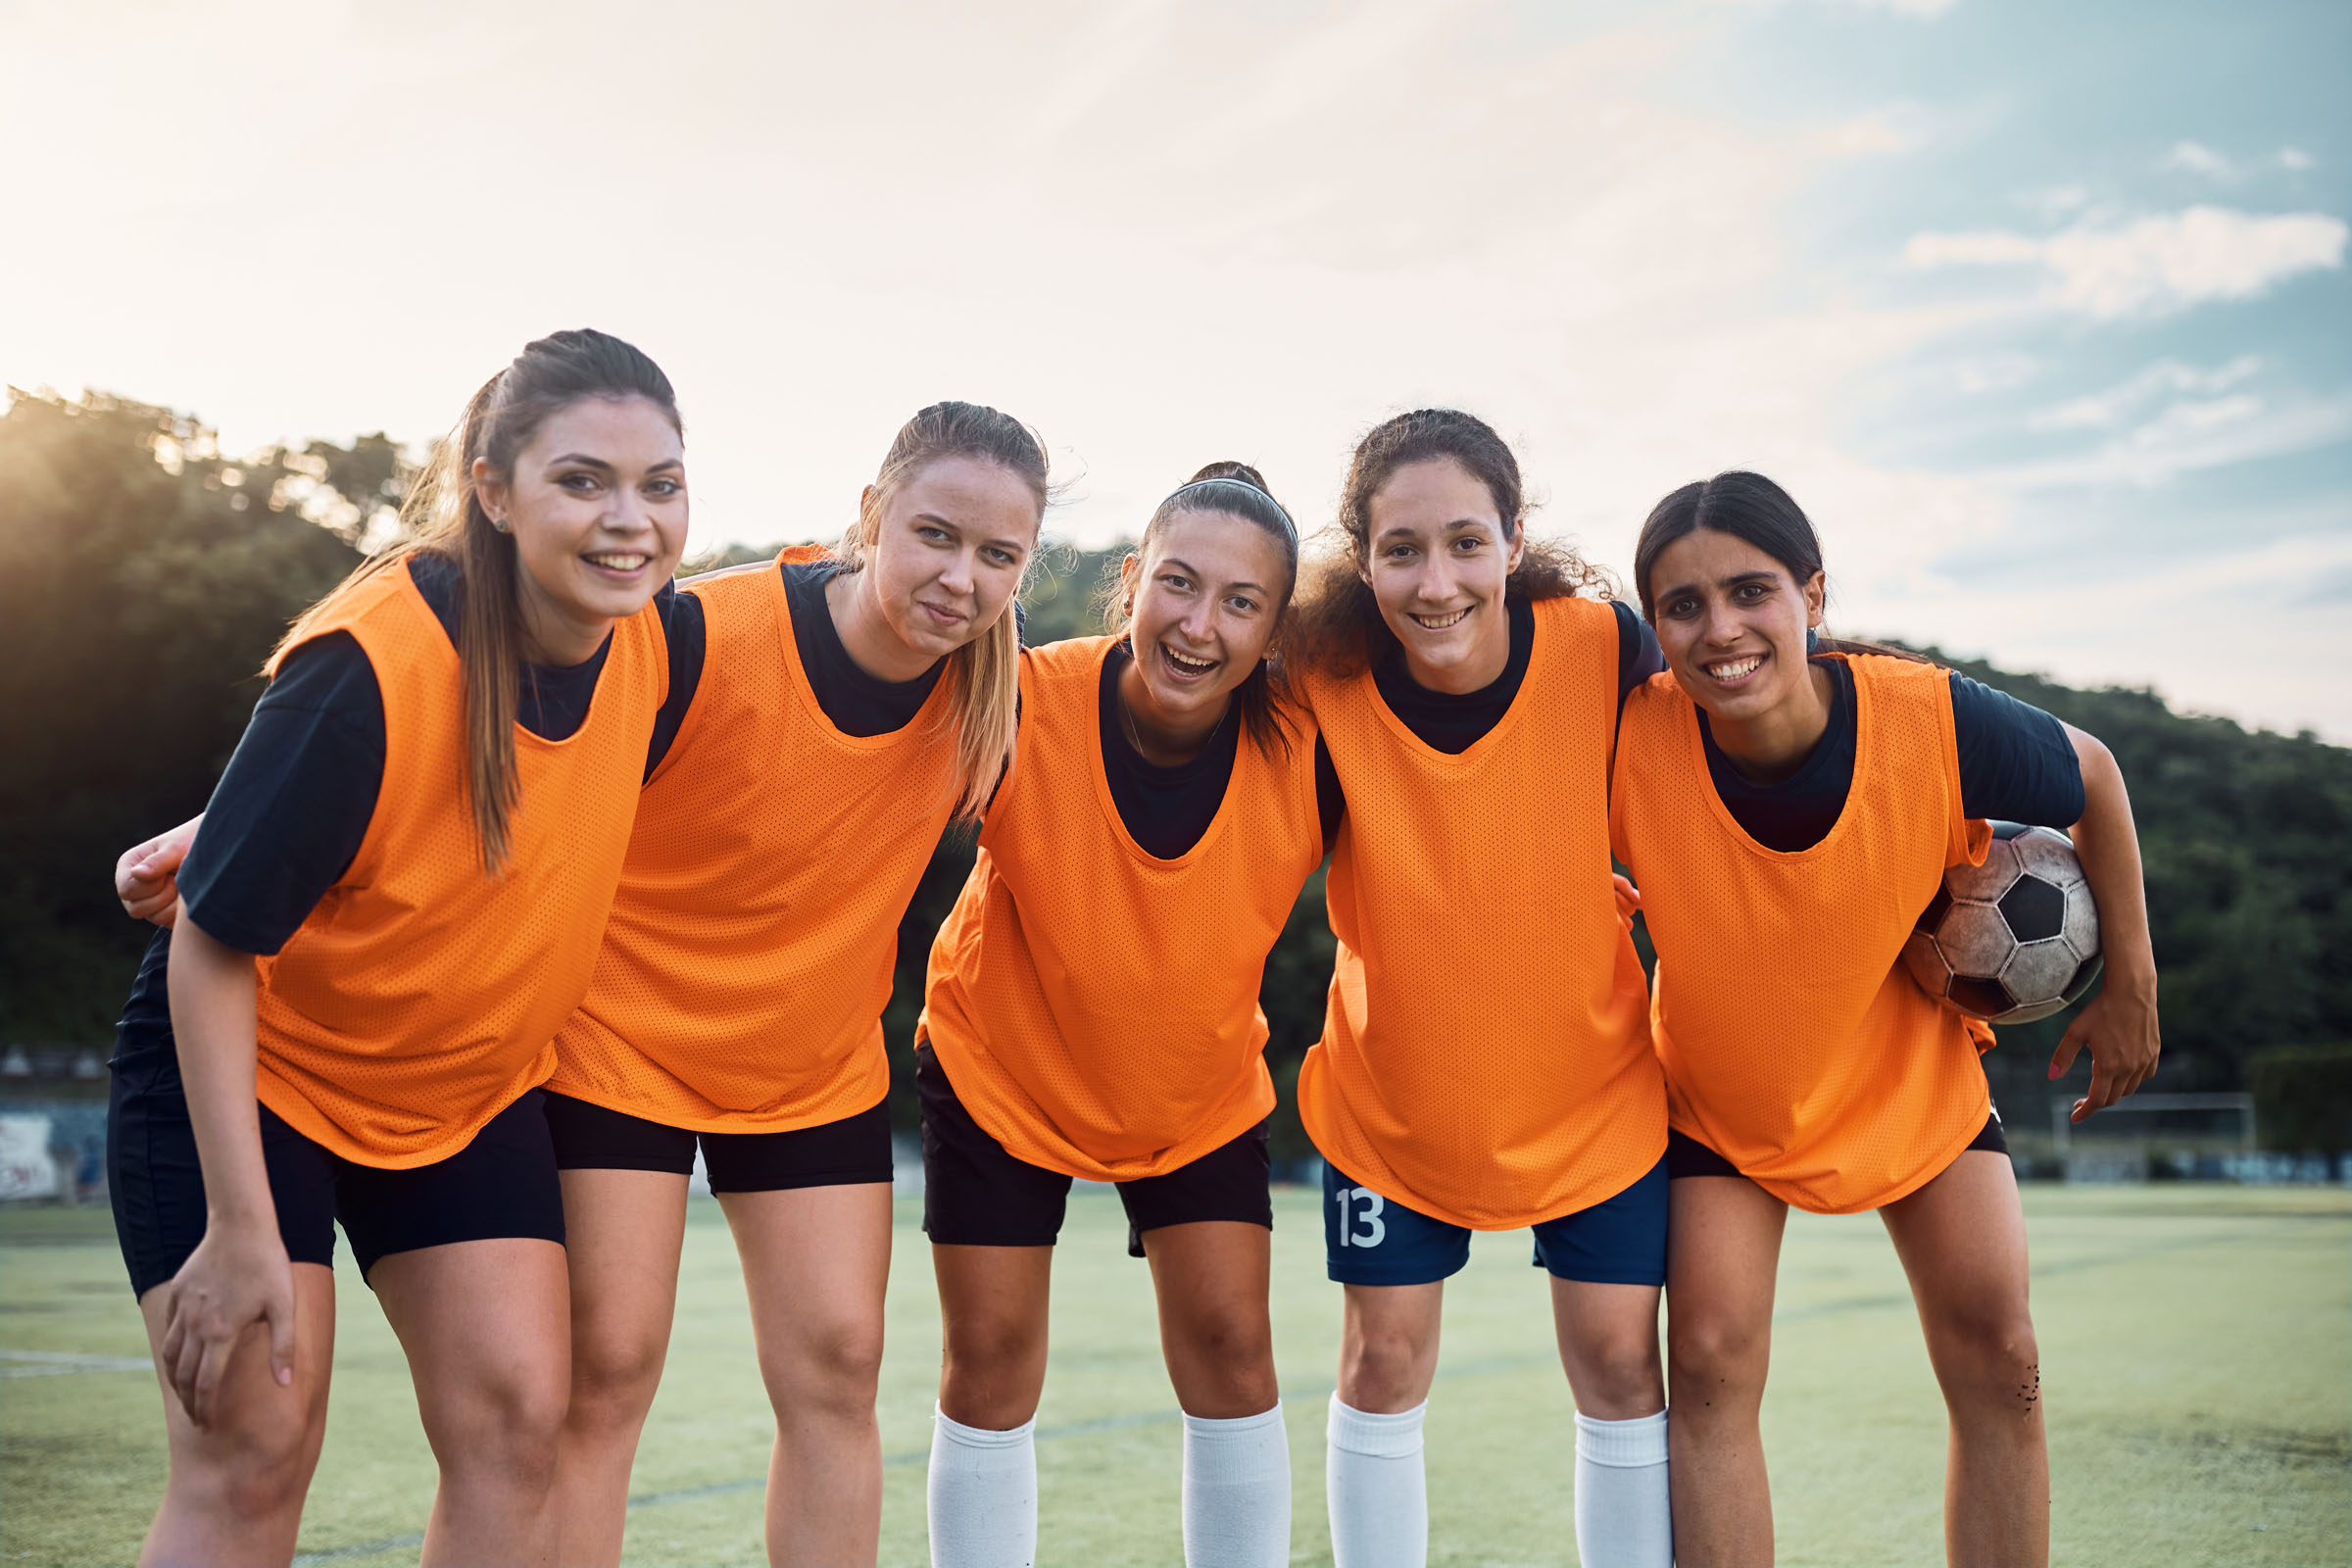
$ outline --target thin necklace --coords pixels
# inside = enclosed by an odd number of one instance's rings
[[[1130,710],[1121,693],[1114,689],[1114,699],[1126,736],[1139,759],[1152,766],[1168,765],[1153,762],[1146,751],[1138,733]],[[1218,721],[1203,739],[1203,747],[1220,731],[1225,720],[1231,713],[1233,705],[1229,703],[1226,711],[1220,714]]]

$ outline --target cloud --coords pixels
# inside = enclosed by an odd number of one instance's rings
[[[2276,160],[2280,167],[2292,171],[2305,171],[2315,167],[2316,161],[2311,154],[2297,147],[2287,146],[2280,148],[2276,155]]]
[[[1958,0],[1842,0],[1845,4],[1866,10],[1883,10],[1923,20],[1932,20],[1952,9]]]
[[[2160,168],[2169,171],[2189,172],[2225,179],[2234,173],[2234,166],[2226,156],[2195,141],[2183,140],[2176,143],[2159,164]]]
[[[2242,392],[2217,398],[2176,402],[2132,429],[2083,453],[2010,467],[1985,475],[1991,482],[2017,492],[2101,486],[2159,487],[2186,473],[2329,446],[2352,437],[2352,392],[2320,399],[2299,399],[2275,407],[2257,395]]]
[[[2264,216],[2202,205],[2108,227],[2086,220],[2041,240],[2008,231],[1914,234],[1903,253],[1910,266],[1927,270],[1958,266],[2015,266],[2039,262],[2047,270],[2046,297],[2058,305],[2103,318],[2166,312],[2208,301],[2253,299],[2288,276],[2342,267],[2348,228],[2340,219],[2315,212]]]
[[[2243,355],[2210,370],[2202,370],[2170,359],[2157,362],[2128,380],[2098,393],[2077,398],[2037,411],[2029,416],[2028,425],[2034,430],[2106,429],[2115,427],[2146,401],[2164,392],[2212,394],[2226,391],[2252,376],[2263,367],[2259,356]]]

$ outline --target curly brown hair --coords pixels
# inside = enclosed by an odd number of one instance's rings
[[[1296,666],[1337,675],[1360,673],[1396,645],[1362,570],[1369,547],[1372,501],[1396,470],[1411,464],[1444,459],[1452,461],[1488,488],[1507,539],[1517,539],[1530,510],[1516,459],[1500,436],[1481,418],[1456,409],[1422,409],[1394,416],[1365,434],[1355,448],[1343,491],[1334,544],[1307,569],[1285,642],[1286,659]],[[1612,597],[1613,579],[1564,542],[1529,540],[1505,586],[1506,602],[1564,598],[1587,592]]]

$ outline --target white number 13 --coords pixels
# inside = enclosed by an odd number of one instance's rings
[[[1379,1246],[1385,1240],[1386,1226],[1381,1216],[1385,1208],[1385,1200],[1381,1195],[1366,1189],[1337,1189],[1334,1196],[1340,1210],[1339,1235],[1341,1248],[1370,1248]],[[1351,1201],[1360,1201],[1362,1207],[1351,1215],[1350,1208]],[[1351,1229],[1350,1220],[1361,1221],[1361,1229]]]

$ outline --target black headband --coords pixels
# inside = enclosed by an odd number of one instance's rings
[[[1295,523],[1285,508],[1262,487],[1237,476],[1214,476],[1187,482],[1169,495],[1163,507],[1188,491],[1208,485],[1227,484],[1249,489],[1264,498],[1282,518],[1294,545],[1298,544],[1299,536]]]

